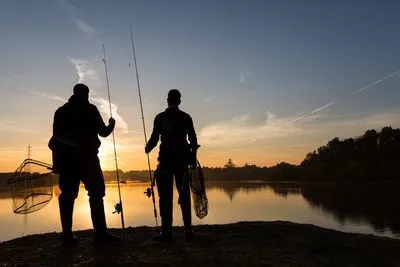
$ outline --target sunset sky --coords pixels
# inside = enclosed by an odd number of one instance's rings
[[[32,145],[32,158],[51,163],[51,153],[46,145],[52,133],[52,123],[55,110],[71,96],[74,83],[85,82],[90,88],[90,101],[98,107],[105,121],[109,118],[108,102],[104,66],[101,61],[103,42],[106,48],[112,102],[117,125],[115,132],[119,165],[122,170],[147,169],[139,102],[133,65],[129,26],[133,25],[147,131],[150,136],[154,116],[166,108],[166,94],[170,88],[178,88],[182,94],[181,109],[192,115],[200,144],[199,161],[205,166],[222,166],[231,158],[238,166],[246,163],[269,167],[282,161],[299,164],[305,155],[335,137],[344,138],[358,136],[368,129],[379,129],[387,125],[400,128],[400,1],[333,1],[189,0],[82,1],[74,0],[14,1],[5,0],[0,2],[0,172],[13,171],[27,155],[28,144]],[[103,169],[112,170],[114,166],[111,136],[103,140],[100,153]],[[154,168],[158,151],[150,154]]]

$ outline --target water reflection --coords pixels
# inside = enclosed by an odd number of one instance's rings
[[[364,184],[294,183],[270,183],[256,181],[252,182],[207,182],[207,191],[210,207],[208,216],[204,219],[193,218],[193,224],[217,224],[232,223],[240,221],[271,221],[280,220],[313,224],[324,227],[343,231],[373,234],[400,238],[400,218],[396,212],[396,205],[400,197],[400,184]],[[60,232],[57,198],[59,191],[56,185],[53,190],[55,196],[48,206],[37,212],[25,216],[12,214],[12,199],[9,192],[3,190],[0,194],[0,241],[30,234],[55,231]],[[149,184],[128,184],[121,186],[126,226],[155,225],[152,203],[143,193]],[[86,192],[82,186],[74,210],[74,230],[86,229],[91,228],[90,211]],[[109,228],[120,228],[120,215],[113,215],[114,206],[118,201],[118,193],[116,185],[108,184],[105,200],[105,209]],[[182,225],[180,210],[177,203],[177,195],[174,191],[174,225]]]
[[[276,184],[270,185],[275,193],[287,195],[292,193],[293,191],[300,192],[303,198],[309,203],[311,207],[331,215],[342,224],[350,221],[357,223],[365,222],[372,226],[377,231],[382,232],[389,230],[396,234],[400,234],[400,217],[397,213],[400,196],[400,184],[396,183],[369,183],[365,184],[355,183],[305,183],[296,185]]]
[[[269,187],[269,185],[264,182],[260,181],[241,182],[233,181],[229,181],[225,182],[208,182],[207,184],[207,188],[210,189],[215,189],[219,190],[223,192],[227,195],[231,202],[233,202],[233,200],[236,194],[240,192],[250,193],[253,192],[261,191],[264,189]]]
[[[245,183],[231,182],[210,184],[210,188],[218,188],[224,192],[233,203],[235,194],[242,191],[247,192],[255,192],[267,188],[271,188],[276,195],[286,198],[291,195],[300,195],[305,199],[312,209],[331,216],[342,225],[346,225],[350,222],[355,225],[360,224],[367,223],[377,232],[382,233],[389,231],[396,235],[400,235],[400,217],[397,213],[397,208],[400,198],[400,183],[369,183],[365,184],[355,183],[275,183],[249,182]]]

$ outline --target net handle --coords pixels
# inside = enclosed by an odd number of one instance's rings
[[[21,164],[11,176],[7,181],[7,182],[9,185],[15,182],[15,178],[18,174],[22,172],[23,168],[28,164],[32,164],[47,168],[47,169],[52,171],[53,169],[52,165],[47,163],[29,158],[26,158]]]

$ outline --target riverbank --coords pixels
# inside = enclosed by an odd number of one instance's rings
[[[24,237],[0,243],[0,266],[155,266],[294,266],[400,266],[400,240],[366,235],[344,233],[309,225],[278,221],[274,222],[247,222],[224,225],[204,225],[195,227],[196,237],[193,241],[185,241],[182,227],[174,227],[175,240],[172,245],[154,242],[151,237],[154,233],[154,228],[148,227],[127,228],[125,232],[125,241],[108,245],[94,246],[92,239],[93,232],[89,230],[75,232],[80,240],[79,245],[66,247],[61,246],[59,233],[49,233]],[[120,229],[111,229],[113,233],[122,234]]]

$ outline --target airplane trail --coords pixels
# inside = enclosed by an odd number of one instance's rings
[[[293,123],[299,121],[312,115],[327,107],[331,106],[334,103],[332,102],[329,103],[314,110],[297,118],[293,121]]]
[[[365,90],[370,87],[371,87],[388,79],[400,73],[400,70],[397,71],[383,78],[368,85],[351,93],[351,95],[354,95],[359,93]]]
[[[386,76],[363,87],[354,91],[347,95],[355,95],[360,93],[365,90],[378,84],[390,78],[399,74],[400,72],[400,70],[398,70]],[[308,113],[304,114],[300,116],[291,122],[293,123],[297,122],[310,116],[332,105],[333,103],[333,101],[320,107]]]

